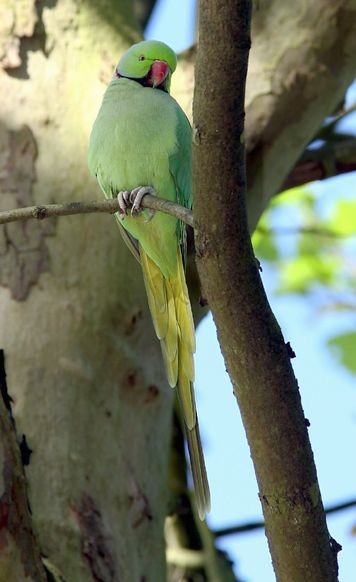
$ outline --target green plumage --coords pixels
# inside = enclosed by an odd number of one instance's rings
[[[191,207],[191,127],[184,113],[175,100],[169,95],[170,77],[176,66],[176,56],[169,47],[157,41],[145,41],[135,45],[125,53],[119,63],[114,77],[107,89],[91,134],[88,160],[90,168],[107,198],[116,197],[119,191],[130,191],[139,186],[153,187],[157,196]],[[160,341],[169,384],[173,387],[177,386],[186,426],[199,515],[203,518],[210,505],[210,496],[198,428],[193,390],[195,338],[193,319],[185,279],[181,252],[185,250],[185,226],[176,219],[164,213],[142,210],[139,214],[121,216],[117,214],[118,221],[125,230],[125,239],[139,257],[142,267],[149,304],[156,333]],[[155,79],[153,63],[167,68],[166,77]]]

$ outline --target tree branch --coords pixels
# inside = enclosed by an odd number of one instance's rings
[[[255,521],[247,522],[243,524],[227,527],[216,530],[213,532],[216,539],[217,538],[222,537],[230,535],[235,535],[248,532],[253,531],[257,529],[263,529],[265,526],[265,522],[262,520],[257,520]],[[337,504],[329,507],[325,509],[325,513],[329,515],[330,514],[335,513],[349,509],[356,506],[356,499],[354,499],[349,501]]]
[[[337,578],[336,550],[331,547],[311,448],[297,384],[290,361],[288,349],[266,298],[254,257],[247,224],[244,119],[245,84],[250,38],[249,26],[250,6],[249,0],[200,0],[200,33],[195,75],[196,80],[193,111],[195,143],[193,149],[193,177],[196,252],[198,268],[204,292],[212,311],[225,361],[239,405],[254,464],[270,550],[277,579],[281,582],[335,582]],[[214,192],[213,201],[208,192]]]
[[[133,7],[134,13],[139,23],[143,30],[145,30],[156,4],[158,0],[133,0]]]
[[[108,213],[113,214],[119,210],[117,199],[108,200],[89,202],[74,202],[63,204],[38,205],[34,206],[14,209],[0,212],[0,224],[4,224],[23,220],[32,219],[42,220],[46,218],[81,214],[100,213]],[[144,197],[141,204],[143,208],[164,212],[181,220],[194,228],[193,216],[192,211],[180,205],[158,197],[147,194]]]
[[[323,146],[315,150],[306,150],[300,160],[295,166],[281,186],[279,192],[317,180],[321,180],[356,170],[356,139],[348,139],[334,142],[328,142]],[[34,219],[40,220],[52,217],[94,213],[114,213],[120,210],[116,199],[88,202],[73,202],[64,204],[39,205],[28,207],[18,208],[0,212],[0,225],[21,220]],[[179,219],[194,228],[194,220],[192,211],[180,205],[158,197],[146,195],[141,203],[144,208],[164,212]]]
[[[281,186],[280,192],[290,188],[303,185],[312,181],[324,179],[356,170],[356,138],[326,142],[322,147],[312,150],[307,149]],[[117,199],[88,202],[74,202],[63,204],[39,205],[28,207],[18,208],[0,212],[0,225],[21,220],[34,219],[40,220],[52,217],[94,213],[116,213],[119,209]],[[194,228],[194,221],[192,211],[180,205],[158,197],[147,195],[142,199],[142,207],[149,209],[164,212],[179,219]]]
[[[295,236],[301,234],[306,234],[308,235],[334,239],[342,239],[350,237],[349,233],[345,233],[325,228],[319,227],[305,227],[301,226],[291,227],[266,228],[262,226],[257,226],[256,232],[257,232],[263,235],[276,236]]]
[[[246,108],[246,143],[248,154],[248,213],[252,231],[270,198],[278,192],[307,145],[319,131],[326,117],[332,115],[355,76],[356,66],[355,58],[356,38],[354,27],[356,12],[356,0],[346,3],[342,0],[327,3],[323,0],[316,0],[312,3],[282,3],[278,0],[254,2],[253,35],[253,44],[249,69]],[[304,183],[292,181],[288,186]],[[331,21],[336,23],[331,31],[330,25]]]
[[[307,149],[279,188],[279,192],[317,180],[322,180],[345,173],[351,172],[356,170],[356,138],[345,139],[344,135],[343,138],[337,141],[331,140],[326,142],[322,147],[315,149]]]

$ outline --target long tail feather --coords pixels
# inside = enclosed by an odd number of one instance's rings
[[[194,487],[196,493],[197,507],[199,516],[202,521],[205,518],[205,514],[210,511],[210,493],[207,475],[201,443],[198,419],[196,419],[196,425],[191,431],[187,430],[187,440],[192,472]]]
[[[142,246],[140,249],[140,256],[144,278],[145,285],[150,309],[156,334],[160,340],[166,337],[169,318],[168,317],[168,306],[165,279],[161,271],[142,249]]]
[[[196,494],[199,517],[203,520],[206,512],[210,510],[210,494],[199,431],[193,387],[194,375],[195,329],[180,251],[177,245],[177,272],[166,279],[159,268],[150,258],[141,247],[140,256],[149,305],[156,333],[161,342],[163,357],[165,364],[169,384],[173,387],[177,386],[179,400],[181,404],[185,424],[194,485]]]

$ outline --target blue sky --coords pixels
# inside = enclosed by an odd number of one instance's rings
[[[355,327],[349,316],[347,320],[332,316],[316,316],[314,307],[305,299],[294,297],[278,297],[273,293],[276,286],[276,273],[264,264],[262,277],[271,305],[283,331],[286,341],[290,341],[297,355],[293,363],[300,387],[305,416],[312,422],[309,431],[317,467],[320,485],[325,506],[356,497],[356,470],[351,451],[356,441],[356,395],[355,378],[341,367],[326,346],[326,339],[334,332],[345,329],[345,324]],[[212,510],[209,516],[209,524],[214,528],[230,525],[261,518],[261,511],[251,459],[239,413],[217,340],[214,324],[210,315],[200,325],[197,333],[196,384],[198,407],[212,496]],[[275,578],[263,531],[221,538],[220,544],[236,563],[236,571],[245,582],[273,582]],[[146,36],[167,42],[178,52],[190,45],[193,39],[195,6],[194,0],[159,0]],[[356,510],[348,510],[330,517],[328,521],[330,533],[343,547],[339,560],[341,582],[353,581],[356,571],[356,538],[351,535],[352,528],[356,523]],[[349,175],[317,185],[323,195],[335,196],[346,192],[355,193],[356,174]]]

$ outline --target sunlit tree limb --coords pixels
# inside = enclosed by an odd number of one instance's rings
[[[0,212],[0,225],[21,220],[33,219],[42,220],[46,218],[72,215],[98,213],[106,213],[113,214],[119,210],[117,199],[107,200],[89,202],[72,202],[61,204],[38,205],[29,207],[19,208],[4,211]],[[187,224],[193,227],[193,214],[189,209],[167,200],[150,195],[146,195],[143,199],[141,204],[143,208],[164,212],[173,216],[181,220]]]

